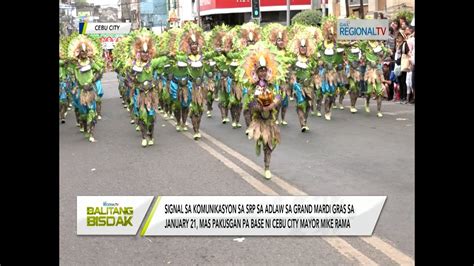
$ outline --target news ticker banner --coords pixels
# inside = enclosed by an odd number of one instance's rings
[[[387,196],[158,196],[150,207],[153,197],[77,197],[77,235],[136,235],[139,227],[141,236],[271,236],[326,236],[330,235],[339,236],[368,236],[372,235]],[[145,221],[145,213],[149,213]]]
[[[337,39],[340,40],[389,40],[389,19],[338,19],[337,24]]]

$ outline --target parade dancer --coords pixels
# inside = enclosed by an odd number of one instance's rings
[[[206,103],[207,107],[207,111],[206,113],[208,118],[212,117],[213,104],[214,100],[214,96],[216,89],[215,74],[216,76],[215,66],[216,62],[211,60],[212,61],[209,61],[205,70],[205,74],[204,85],[206,89],[207,93],[206,97],[207,99]]]
[[[103,72],[104,72],[106,67],[106,63],[104,58],[101,54],[97,54],[94,59],[95,63],[99,66],[100,69],[102,69],[101,73],[99,77],[95,83],[95,87],[97,92],[96,104],[97,112],[97,119],[100,120],[102,119],[102,98],[104,94],[102,83],[101,81]],[[95,37],[92,40],[98,51],[102,51],[102,46],[100,41],[99,38]]]
[[[72,33],[71,35],[63,39],[63,46],[65,51],[66,51],[62,61],[60,57],[60,67],[63,66],[66,70],[66,75],[71,82],[70,93],[72,105],[74,109],[75,118],[76,122],[76,127],[78,127],[80,132],[84,134],[84,129],[83,124],[81,120],[81,115],[79,111],[80,104],[79,91],[76,78],[75,77],[75,64],[71,63],[74,59],[69,58],[69,46],[72,40],[80,34]]]
[[[160,104],[162,104],[162,109],[164,110],[164,114],[163,116],[165,120],[172,119],[174,118],[172,106],[172,101],[171,97],[170,84],[173,77],[173,75],[171,71],[171,66],[168,62],[164,67],[163,73],[161,77],[162,87],[161,93],[160,96]]]
[[[153,74],[160,66],[160,61],[155,57],[156,51],[153,35],[153,33],[145,29],[142,29],[133,36],[133,43],[131,49],[131,55],[134,60],[131,65],[130,78],[132,87],[136,90],[136,98],[134,101],[134,113],[137,120],[137,124],[142,136],[141,146],[144,147],[154,145],[154,128],[156,113],[158,106],[158,101],[153,82]]]
[[[125,84],[125,73],[124,69],[125,61],[124,55],[126,54],[125,50],[126,46],[126,37],[117,42],[112,52],[114,59],[112,64],[113,70],[117,73],[117,77],[119,85],[118,88],[120,96],[122,100],[121,102],[124,108],[128,108],[127,107],[129,103],[128,95]]]
[[[123,73],[121,73],[114,65],[114,68],[117,74],[118,83],[119,83],[118,89],[119,91],[120,97],[122,100],[122,104],[125,109],[128,105],[128,94],[126,97],[125,90],[126,90]]]
[[[97,119],[100,120],[102,119],[102,102],[103,92],[103,88],[101,80],[101,78],[100,78],[96,81],[97,99],[96,98],[97,106]]]
[[[182,41],[183,29],[179,28],[172,29],[177,32],[174,35],[176,39],[174,46],[170,51],[170,55],[174,57],[171,72],[173,76],[170,82],[170,90],[172,102],[172,107],[176,121],[176,131],[188,131],[187,120],[189,113],[189,109],[192,99],[192,82],[188,76],[188,70],[187,55],[179,51]],[[172,46],[171,39],[170,42]]]
[[[229,99],[231,80],[229,77],[229,71],[230,65],[228,64],[226,56],[223,54],[216,58],[217,66],[219,70],[218,92],[219,96],[218,101],[218,105],[221,115],[222,123],[225,124],[231,120],[228,118],[229,106]],[[238,63],[231,62],[231,64],[238,65]]]
[[[322,32],[320,28],[311,26],[306,28],[311,34],[314,38],[316,50],[313,54],[313,68],[312,72],[313,82],[313,94],[312,103],[310,107],[311,115],[321,117],[321,105],[323,97],[322,88],[322,82],[323,78],[322,73],[322,66],[323,64],[321,59],[321,55],[319,51],[322,44],[323,37]]]
[[[361,79],[360,71],[359,70],[360,64],[360,60],[361,52],[358,46],[358,42],[353,41],[350,45],[350,49],[347,53],[348,62],[349,68],[349,75],[348,79],[349,85],[349,92],[351,104],[350,110],[352,114],[357,112],[356,106],[356,102],[359,94],[359,86]]]
[[[167,84],[167,77],[169,73],[169,69],[170,65],[167,58],[168,49],[165,47],[168,45],[169,37],[169,33],[166,31],[156,36],[156,41],[155,41],[157,57],[160,58],[163,62],[161,67],[155,71],[154,76],[155,80],[154,81],[157,89],[158,105],[159,113],[163,114],[163,118],[168,121],[168,116],[171,111],[170,108],[170,102],[169,90]]]
[[[228,25],[222,24],[223,25],[218,25],[213,28],[211,32],[211,39],[212,45],[205,47],[213,49],[212,61],[216,62],[216,58],[230,51],[230,50],[233,45],[233,41],[231,37],[230,41],[227,37],[231,29]],[[221,97],[220,89],[222,91],[221,84],[222,74],[220,70],[216,64],[215,70],[216,68],[214,79],[214,83],[215,85],[213,97],[215,101],[219,102]],[[208,115],[209,118],[209,112]]]
[[[162,33],[158,41],[158,51],[161,56],[160,59],[163,63],[163,73],[161,76],[162,85],[163,87],[159,96],[160,104],[163,104],[162,109],[164,109],[164,119],[166,120],[175,118],[174,113],[180,111],[181,107],[175,107],[175,105],[180,106],[175,103],[176,95],[178,84],[174,76],[177,72],[176,57],[178,50],[179,35],[183,32],[180,28],[171,28],[171,29]],[[177,120],[176,130],[180,131],[183,129],[180,123]],[[181,116],[179,118],[181,121]]]
[[[202,52],[204,44],[204,38],[202,30],[200,27],[193,23],[186,23],[183,29],[184,29],[180,44],[180,52],[185,52],[187,59],[188,71],[187,76],[192,85],[191,95],[187,95],[191,98],[190,109],[190,115],[193,127],[194,134],[193,137],[195,141],[201,138],[200,129],[201,118],[203,113],[206,100],[207,91],[203,83],[204,77],[204,63],[203,65],[204,58]],[[184,122],[187,118],[183,118]]]
[[[235,76],[235,80],[231,89],[230,101],[230,105],[232,121],[232,128],[241,128],[240,120],[240,116],[243,109],[244,118],[246,123],[247,129],[250,124],[251,115],[247,105],[243,108],[243,99],[247,95],[252,95],[252,92],[247,88],[243,86],[241,81]],[[251,49],[250,45],[251,46],[261,40],[261,29],[256,23],[251,22],[243,24],[240,28],[239,38],[234,48],[234,53],[245,53],[245,49]],[[239,30],[238,27],[234,29]]]
[[[215,58],[216,63],[218,69],[220,73],[219,88],[219,101],[218,106],[220,110],[222,119],[222,123],[225,124],[230,121],[228,116],[230,103],[230,98],[233,86],[235,86],[234,74],[235,70],[239,64],[238,57],[239,59],[239,52],[234,49],[234,38],[236,38],[237,30],[238,29],[234,28],[222,36],[222,45],[221,54]]]
[[[221,56],[230,50],[230,48],[224,48],[224,42],[227,42],[226,36],[231,29],[228,25],[222,24],[223,25],[218,25],[213,28],[207,35],[210,39],[206,41],[206,45],[204,49],[208,50],[208,56],[205,56],[209,63],[207,67],[214,70],[213,78],[215,82],[210,82],[210,76],[210,71],[206,71],[208,77],[205,79],[209,81],[205,83],[210,84],[214,84],[213,92],[208,91],[208,96],[207,103],[208,107],[207,116],[208,118],[212,117],[211,111],[212,111],[212,102],[219,102],[221,97],[222,96],[220,92],[221,88],[221,81],[222,77],[221,70],[217,67],[216,62],[216,58]],[[227,45],[231,47],[233,46],[232,39]],[[209,97],[213,97],[211,102]],[[210,66],[211,62],[213,66]]]
[[[137,55],[132,54],[132,48],[135,42],[135,37],[139,31],[135,30],[128,35],[125,39],[125,45],[123,63],[124,80],[125,94],[128,100],[126,109],[129,114],[131,119],[129,123],[133,125],[138,119],[135,114],[138,113],[138,105],[137,101],[138,91],[135,86],[135,76],[132,69],[133,65],[136,60]],[[140,128],[137,122],[136,128],[135,126],[136,131],[140,131]]]
[[[91,39],[84,35],[77,35],[69,42],[67,55],[68,60],[72,67],[71,70],[77,83],[77,87],[73,91],[77,98],[78,103],[76,103],[79,113],[79,121],[81,125],[81,131],[83,131],[90,142],[95,142],[94,133],[95,125],[97,121],[96,102],[97,92],[95,87],[95,83],[100,77],[103,70],[99,65],[94,62],[94,58],[103,53],[95,46]]]
[[[280,141],[280,134],[279,129],[275,122],[277,109],[280,103],[281,99],[278,86],[274,84],[280,80],[284,80],[285,73],[279,65],[275,54],[272,54],[268,48],[264,47],[263,43],[258,43],[256,48],[249,55],[245,57],[245,63],[237,69],[240,73],[244,72],[243,84],[250,87],[253,94],[253,98],[249,105],[250,110],[252,114],[252,119],[249,128],[248,138],[253,139],[256,143],[256,154],[260,155],[262,147],[264,152],[264,175],[267,180],[271,178],[270,166],[271,154]]]
[[[334,17],[330,16],[325,18],[322,27],[323,36],[324,40],[322,48],[324,52],[322,54],[323,66],[323,70],[322,70],[324,77],[322,81],[322,91],[324,96],[325,116],[325,120],[331,120],[331,108],[334,102],[335,97],[335,93],[337,82],[336,61],[337,57],[335,56],[336,42],[336,22]]]
[[[176,56],[177,62],[173,69],[173,78],[170,83],[170,90],[172,98],[172,106],[175,118],[177,123],[176,127],[176,131],[189,131],[186,123],[189,112],[189,107],[191,102],[192,90],[192,82],[188,79],[187,72],[187,60],[186,56]]]
[[[66,89],[68,85],[67,83],[68,83],[66,71],[64,66],[63,65],[62,67],[60,62],[59,75],[60,80],[59,85],[59,96],[60,106],[59,110],[60,114],[60,119],[61,123],[65,123],[65,117],[67,113],[68,104],[67,97]]]
[[[344,97],[348,91],[349,87],[348,77],[350,69],[350,67],[347,62],[347,56],[345,53],[345,48],[346,42],[337,42],[336,57],[335,61],[337,72],[337,92],[339,100],[337,106],[340,110],[344,110],[343,101]]]
[[[288,32],[285,26],[278,23],[271,23],[266,26],[264,33],[264,37],[267,37],[268,41],[276,46],[277,52],[285,61],[279,63],[289,65],[291,61],[291,57],[287,51],[286,48],[288,44]],[[286,125],[288,124],[285,118],[286,113],[289,103],[289,96],[292,93],[290,89],[289,82],[289,76],[286,76],[284,80],[279,85],[280,88],[281,102],[277,109],[276,119],[275,123],[280,125],[279,116],[281,113],[281,124]]]
[[[209,31],[204,33],[205,44],[203,48],[204,50],[204,58],[205,62],[204,67],[205,72],[204,81],[204,86],[207,92],[206,99],[207,111],[206,113],[208,118],[212,117],[213,104],[215,96],[216,90],[216,63],[213,58],[219,53],[216,50],[216,48],[220,49],[221,45],[221,39],[217,38],[216,40],[213,39],[214,33],[211,31]]]
[[[312,101],[314,97],[313,89],[314,85],[312,74],[312,70],[315,64],[313,55],[316,51],[316,45],[313,37],[310,32],[305,27],[297,30],[290,45],[291,51],[296,58],[296,61],[293,66],[290,82],[296,97],[296,109],[302,133],[308,131],[307,120],[309,112],[312,106]]]
[[[68,106],[69,104],[66,90],[68,86],[68,77],[67,68],[64,61],[66,56],[66,52],[62,44],[66,41],[65,38],[61,38],[60,43],[60,50],[59,73],[59,98],[60,106],[59,104],[60,119],[61,123],[65,123],[65,118],[67,111]]]
[[[374,41],[370,41],[362,43],[362,47],[367,64],[367,69],[365,74],[364,79],[367,83],[367,92],[365,104],[365,109],[367,113],[370,113],[369,104],[371,96],[376,96],[377,106],[377,115],[379,118],[383,117],[381,110],[382,101],[383,93],[383,86],[382,86],[384,79],[382,68],[382,64],[384,59],[387,54],[387,48],[383,46],[382,42]]]
[[[322,85],[324,77],[324,62],[322,61],[320,52],[317,52],[316,61],[317,59],[317,64],[314,70],[313,76],[314,92],[314,97],[312,107],[311,115],[317,115],[315,116],[320,117],[322,116],[321,111],[322,102],[323,98]]]

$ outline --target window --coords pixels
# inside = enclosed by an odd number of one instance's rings
[[[359,6],[360,4],[360,0],[349,0],[349,6]],[[368,0],[363,0],[363,5],[368,5]]]

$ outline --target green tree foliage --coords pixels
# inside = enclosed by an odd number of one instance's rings
[[[408,25],[410,24],[412,20],[414,15],[412,11],[408,10],[401,10],[396,13],[395,18],[398,20],[401,16],[405,17]]]
[[[312,26],[318,26],[321,24],[322,14],[319,10],[306,10],[304,11],[299,13],[293,17],[291,23],[293,24],[297,23]]]

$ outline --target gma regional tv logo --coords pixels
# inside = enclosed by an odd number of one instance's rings
[[[122,226],[124,227],[129,226],[133,227],[132,220],[134,212],[134,207],[130,206],[120,207],[118,202],[112,203],[104,201],[101,206],[90,206],[86,207],[87,215],[87,226],[90,227],[102,226],[113,227]]]
[[[337,23],[337,39],[340,40],[388,40],[389,36],[389,21],[386,19],[339,19]]]

